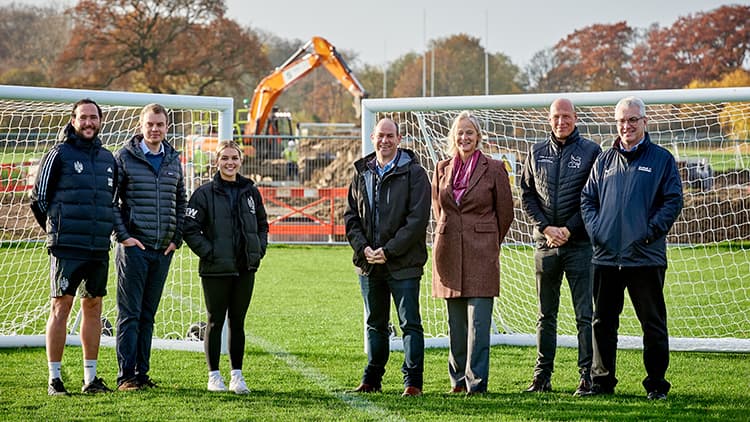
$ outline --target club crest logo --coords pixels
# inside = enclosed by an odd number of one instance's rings
[[[248,205],[250,212],[250,213],[255,214],[255,205],[254,201],[252,197],[248,197],[247,200]]]
[[[69,281],[66,277],[62,277],[60,280],[60,290],[63,291],[67,290],[67,289],[69,285]]]
[[[74,169],[78,174],[82,173],[83,169],[83,164],[79,161],[75,161],[74,164]]]
[[[574,168],[578,169],[581,167],[582,159],[580,156],[577,156],[571,155],[570,160],[568,164],[568,168]]]
[[[198,210],[193,208],[186,208],[185,212],[185,216],[190,218],[195,219],[197,215]]]

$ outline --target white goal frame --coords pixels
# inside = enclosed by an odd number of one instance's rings
[[[363,156],[372,152],[373,148],[370,136],[378,119],[395,113],[448,111],[457,113],[463,110],[483,110],[490,113],[494,110],[509,109],[548,108],[552,101],[561,97],[569,98],[577,107],[611,106],[613,115],[615,103],[627,96],[637,96],[644,100],[648,110],[652,105],[667,104],[696,104],[712,102],[750,102],[750,86],[737,88],[722,88],[679,90],[656,90],[525,94],[481,96],[435,97],[379,99],[363,99],[361,120],[362,130],[361,143]],[[750,353],[750,338],[680,338],[670,337],[670,349],[684,351],[725,351]],[[492,344],[503,344],[533,346],[537,343],[535,332],[515,333],[498,334],[495,324],[502,325],[502,316],[493,322]],[[618,345],[622,349],[643,349],[642,338],[638,336],[626,336],[620,335]],[[445,335],[431,338],[426,336],[426,347],[448,347],[448,339]],[[559,335],[558,345],[569,347],[577,347],[576,335]],[[430,281],[427,268],[422,283],[422,297],[429,296]],[[401,339],[395,335],[391,335],[391,349],[402,350]],[[561,298],[560,307],[570,307],[569,298]],[[750,309],[744,319],[750,321]],[[411,136],[418,138],[423,135],[411,133]],[[534,276],[532,272],[528,276],[532,281]],[[428,245],[432,241],[428,238]],[[496,302],[496,316],[498,311]]]
[[[101,106],[141,107],[151,103],[159,103],[168,109],[172,108],[214,113],[217,117],[216,124],[218,140],[232,140],[234,106],[232,97],[198,96],[144,93],[132,92],[74,89],[31,87],[0,85],[0,100],[37,101],[42,102],[71,104],[83,98],[89,98],[95,101]],[[0,335],[0,347],[45,347],[45,335],[30,335],[12,334],[10,335]],[[152,343],[154,348],[199,351],[203,351],[203,341],[176,340],[155,338]],[[68,328],[70,332],[66,340],[67,345],[80,345],[80,341],[76,333],[80,316],[70,315],[72,322]],[[103,335],[101,345],[114,347],[115,337]]]

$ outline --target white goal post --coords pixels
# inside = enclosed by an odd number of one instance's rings
[[[608,148],[615,137],[614,106],[621,98],[632,95],[642,98],[646,104],[651,139],[670,150],[678,161],[685,194],[685,203],[681,215],[668,236],[668,271],[664,289],[667,303],[671,350],[750,352],[750,87],[707,89],[562,93],[454,97],[365,99],[362,108],[362,151],[365,155],[373,150],[369,136],[379,118],[390,117],[396,121],[403,136],[402,146],[416,151],[431,177],[438,160],[445,158],[445,139],[453,118],[462,110],[470,110],[483,122],[485,134],[484,152],[504,161],[510,170],[515,206],[515,220],[501,250],[501,292],[495,303],[493,344],[534,345],[537,309],[531,227],[520,206],[520,172],[530,146],[546,138],[550,130],[547,118],[549,105],[555,98],[566,97],[575,103],[580,133]],[[447,321],[444,300],[431,298],[431,269],[427,266],[422,283],[422,314],[427,346],[447,347]],[[576,347],[576,330],[569,290],[563,281],[558,320],[559,345]],[[619,348],[642,348],[641,330],[628,298],[621,320]],[[392,335],[391,348],[401,349],[400,338]],[[431,225],[427,243],[433,239]]]
[[[83,98],[91,98],[99,104],[104,114],[100,137],[107,148],[114,152],[138,131],[138,117],[143,106],[150,103],[160,103],[168,109],[170,122],[167,137],[184,154],[186,183],[189,189],[201,183],[198,172],[193,172],[190,156],[200,135],[210,134],[219,139],[232,140],[233,98],[69,89],[26,87],[0,85],[0,347],[44,346],[45,323],[49,313],[49,263],[44,242],[45,236],[30,213],[28,193],[32,185],[39,158],[54,144],[62,128],[70,121],[72,103]],[[203,351],[203,341],[192,341],[200,336],[200,321],[206,319],[196,259],[186,246],[176,251],[162,298],[154,331],[154,347]],[[102,345],[114,345],[111,328],[115,323],[117,315],[115,299],[115,265],[110,261],[109,293],[104,300],[103,317],[106,330],[102,339]],[[69,322],[68,332],[75,333],[78,328],[78,305],[76,300]],[[79,344],[78,336],[69,335],[68,344]]]

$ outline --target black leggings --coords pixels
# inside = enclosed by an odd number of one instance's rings
[[[238,276],[214,277],[202,277],[202,283],[208,318],[204,343],[204,348],[209,370],[213,371],[219,370],[222,330],[226,316],[228,319],[228,344],[231,369],[242,369],[245,341],[244,321],[251,300],[254,284],[255,272],[243,272]]]

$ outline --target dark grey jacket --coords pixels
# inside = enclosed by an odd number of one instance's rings
[[[114,219],[113,212],[117,167],[112,153],[103,147],[98,137],[91,141],[86,141],[75,135],[73,126],[68,123],[61,138],[62,142],[56,145],[44,155],[40,163],[37,177],[31,195],[31,208],[37,221],[47,234],[47,246],[52,254],[60,258],[107,259]]]
[[[426,229],[430,219],[431,199],[430,181],[425,170],[418,162],[413,152],[406,149],[400,149],[399,158],[394,169],[385,174],[382,180],[378,177],[375,167],[375,153],[370,154],[354,163],[356,173],[349,188],[347,208],[344,215],[347,238],[354,251],[353,262],[362,274],[369,274],[373,266],[367,262],[364,255],[364,250],[368,245],[373,249],[383,247],[387,260],[385,265],[393,278],[400,279],[421,277],[427,259],[426,240]]]
[[[237,175],[237,201],[235,207],[231,207],[232,199],[225,187],[226,183],[222,181],[217,173],[212,181],[202,185],[191,196],[186,213],[184,229],[184,238],[189,247],[199,258],[199,272],[201,276],[231,276],[238,275],[241,269],[253,271],[257,270],[267,249],[269,227],[266,213],[260,192],[251,180]],[[246,268],[239,268],[240,262]]]
[[[166,140],[162,142],[165,153],[158,174],[148,161],[140,147],[142,135],[136,135],[122,148],[115,155],[118,167],[118,189],[119,203],[115,213],[115,229],[116,239],[120,242],[132,237],[138,239],[144,246],[157,250],[166,249],[171,241],[179,248],[182,242],[182,229],[187,201],[180,155]]]
[[[527,157],[521,179],[522,203],[525,212],[535,225],[533,236],[538,247],[545,247],[544,229],[549,226],[566,227],[571,233],[570,241],[589,241],[580,212],[580,195],[595,160],[601,152],[600,145],[581,136],[576,127],[563,145],[552,134],[547,140],[533,145]]]
[[[600,155],[597,159],[582,193],[581,209],[584,222],[593,244],[594,252],[592,260],[593,264],[629,267],[638,266],[667,266],[666,253],[666,236],[681,211],[683,203],[682,185],[674,157],[665,149],[651,142],[647,133],[644,142],[634,151],[624,152],[619,148],[620,138],[616,139],[613,147]]]

